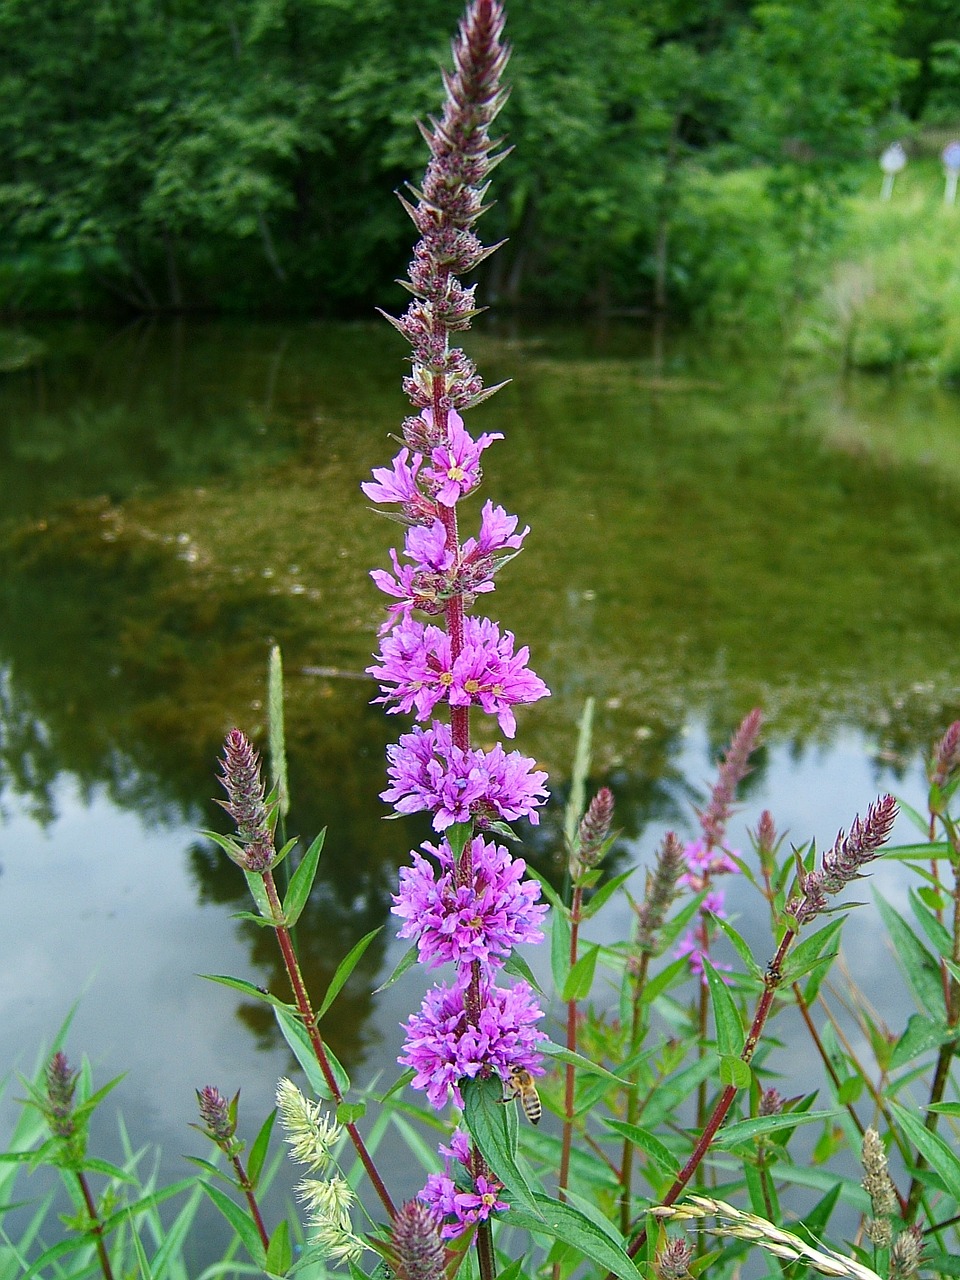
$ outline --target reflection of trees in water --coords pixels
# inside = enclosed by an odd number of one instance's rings
[[[347,848],[340,856],[324,857],[314,889],[295,930],[299,958],[311,996],[318,1007],[340,961],[361,936],[386,923],[386,930],[374,940],[323,1021],[323,1028],[334,1052],[349,1071],[363,1061],[377,1037],[370,1023],[374,1008],[373,990],[391,935],[389,911],[393,865],[366,866]],[[250,910],[244,877],[216,846],[196,844],[190,849],[190,864],[201,902],[214,901]],[[257,975],[256,981],[284,1000],[291,1001],[289,986],[273,930],[241,921],[237,926],[249,950],[251,971]],[[252,1032],[260,1048],[280,1043],[280,1034],[271,1009],[267,1004],[244,1002],[238,1005],[237,1016]]]
[[[111,340],[88,329],[50,343],[51,358],[1,390],[0,447],[10,497],[3,519],[32,519],[0,537],[0,791],[24,796],[40,822],[53,819],[57,776],[64,772],[149,822],[216,823],[216,756],[232,724],[262,737],[264,671],[270,642],[280,642],[287,667],[287,736],[294,806],[289,828],[307,840],[326,825],[329,835],[315,893],[298,931],[312,990],[320,994],[353,941],[387,919],[396,868],[428,833],[425,821],[384,822],[384,752],[407,723],[368,706],[372,685],[302,674],[307,665],[361,669],[373,644],[380,602],[364,576],[370,563],[385,564],[386,525],[368,514],[356,488],[403,409],[394,381],[401,361],[389,335],[327,326],[285,328],[140,327]],[[533,665],[554,689],[549,701],[521,713],[517,747],[550,770],[553,800],[519,852],[557,883],[562,872],[562,814],[577,724],[585,695],[597,696],[593,787],[612,785],[621,840],[607,866],[622,869],[631,843],[648,827],[692,829],[692,805],[705,799],[713,770],[682,778],[683,725],[702,717],[713,760],[751,705],[765,708],[767,743],[790,740],[797,756],[855,724],[877,743],[877,771],[902,770],[960,710],[942,655],[955,634],[949,549],[956,544],[956,501],[929,480],[824,451],[795,428],[711,427],[723,403],[658,392],[656,423],[645,418],[635,358],[629,359],[527,362],[523,384],[491,402],[487,426],[511,436],[509,462],[491,458],[491,494],[535,526],[528,553],[505,573],[497,599],[507,625],[532,646]],[[371,980],[383,960],[386,937],[373,944],[330,1016],[334,1050],[355,1064],[368,1046]],[[243,877],[222,855],[198,843],[189,856],[200,900],[245,906]],[[270,934],[241,923],[252,966],[279,995],[286,992]],[[276,1037],[267,1007],[242,1006],[239,1014],[261,1040]],[[759,752],[744,793],[763,784],[766,756]],[[919,546],[918,570],[892,580],[898,557],[909,566]],[[926,684],[909,684],[926,665],[933,673]],[[278,581],[296,561],[300,580]]]

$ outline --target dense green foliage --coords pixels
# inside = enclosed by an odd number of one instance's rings
[[[404,267],[410,232],[401,208],[382,199],[422,165],[422,149],[409,121],[428,114],[453,12],[447,0],[203,0],[55,0],[41,6],[10,0],[0,8],[0,229],[0,306],[31,311],[113,303],[140,310],[281,308],[326,313],[369,304]],[[899,98],[918,117],[932,101],[941,118],[949,106],[955,52],[942,41],[947,26],[914,0],[794,0],[752,4],[744,0],[526,0],[509,13],[512,96],[501,123],[517,149],[498,176],[498,203],[489,219],[490,234],[510,242],[487,266],[486,295],[519,305],[642,307],[664,301],[680,312],[734,307],[763,268],[752,251],[759,225],[773,230],[767,250],[799,288],[833,221],[837,192],[851,159],[866,154]]]

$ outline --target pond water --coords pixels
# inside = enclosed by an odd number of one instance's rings
[[[232,917],[245,907],[242,877],[199,831],[221,826],[215,761],[224,732],[235,724],[262,738],[266,654],[278,642],[285,658],[293,833],[329,831],[319,881],[299,932],[310,984],[321,992],[348,947],[370,929],[387,924],[328,1018],[330,1044],[360,1083],[394,1070],[401,1020],[419,1000],[418,976],[371,997],[402,952],[387,914],[397,868],[427,832],[422,821],[383,822],[384,749],[402,727],[373,707],[364,673],[382,611],[367,570],[385,564],[394,526],[370,512],[358,488],[372,466],[387,464],[403,413],[401,343],[384,325],[220,324],[137,325],[118,332],[79,323],[32,328],[44,353],[26,368],[0,375],[0,454],[5,482],[0,522],[0,849],[4,963],[0,969],[0,1072],[27,1071],[76,1003],[68,1051],[93,1059],[99,1080],[127,1071],[116,1096],[135,1144],[160,1143],[165,1176],[182,1175],[182,1153],[207,1154],[192,1130],[195,1087],[242,1088],[242,1124],[252,1136],[291,1060],[266,1010],[194,975],[225,972],[283,993],[280,965],[265,934]],[[739,848],[765,806],[795,842],[827,843],[882,789],[923,807],[922,754],[960,710],[960,447],[956,398],[927,387],[849,380],[791,369],[776,358],[680,338],[658,348],[636,327],[502,329],[490,325],[469,342],[487,382],[514,379],[472,422],[507,438],[488,452],[484,493],[531,525],[526,552],[504,570],[494,605],[554,694],[520,716],[518,745],[550,771],[554,800],[525,852],[546,873],[555,866],[576,723],[588,694],[598,700],[592,784],[611,784],[617,798],[617,867],[646,863],[668,825],[693,833],[693,813],[733,728],[754,704],[765,710],[765,738],[730,835]],[[870,907],[854,913],[846,932],[847,958],[874,998],[889,998],[894,970]],[[732,905],[761,957],[770,950],[762,909],[737,885]],[[621,936],[629,921],[616,907],[599,919],[596,936]],[[423,1177],[395,1160],[401,1195],[413,1193]],[[900,902],[903,880],[889,867],[875,881]],[[805,1046],[791,1046],[791,1071],[817,1070]],[[115,1154],[115,1119],[105,1117],[95,1136]],[[13,1118],[12,1089],[0,1109],[5,1134]]]

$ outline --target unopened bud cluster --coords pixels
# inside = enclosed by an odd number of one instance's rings
[[[572,871],[575,878],[580,874],[599,865],[605,854],[613,818],[614,798],[609,788],[603,786],[591,801],[579,825]]]
[[[405,1280],[441,1280],[444,1275],[445,1250],[440,1235],[440,1223],[433,1209],[419,1200],[411,1200],[403,1205],[393,1222],[391,1242],[396,1261]]]
[[[237,1127],[236,1114],[238,1095],[230,1103],[213,1085],[197,1090],[198,1109],[207,1135],[227,1154],[231,1154],[232,1143]]]
[[[271,866],[275,856],[272,817],[266,801],[259,756],[241,730],[234,729],[226,736],[221,764],[221,782],[228,796],[227,801],[218,801],[237,825],[237,838],[226,851],[243,869],[252,873],[262,873]]]
[[[856,817],[848,835],[841,830],[832,849],[823,856],[821,869],[809,872],[804,878],[801,893],[788,902],[787,913],[795,918],[799,926],[806,924],[826,908],[829,896],[839,893],[850,881],[861,878],[861,869],[875,858],[890,834],[899,809],[893,796],[886,794],[870,805],[865,818]]]
[[[658,851],[653,872],[648,874],[644,901],[634,908],[638,917],[637,946],[640,953],[655,954],[658,946],[658,936],[666,917],[667,912],[677,893],[680,877],[686,869],[686,857],[684,847],[673,831],[667,832]]]
[[[960,766],[960,721],[954,721],[948,728],[934,750],[933,759],[929,774],[931,783],[941,788],[945,786]]]

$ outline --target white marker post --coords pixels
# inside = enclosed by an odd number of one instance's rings
[[[892,197],[895,176],[905,168],[907,161],[907,155],[902,145],[898,142],[894,142],[884,150],[880,158],[880,166],[884,174],[881,192],[881,200],[888,200]]]
[[[946,205],[951,206],[955,205],[958,183],[958,177],[960,177],[960,141],[953,140],[944,147],[941,157],[945,173],[945,182],[944,201]]]

